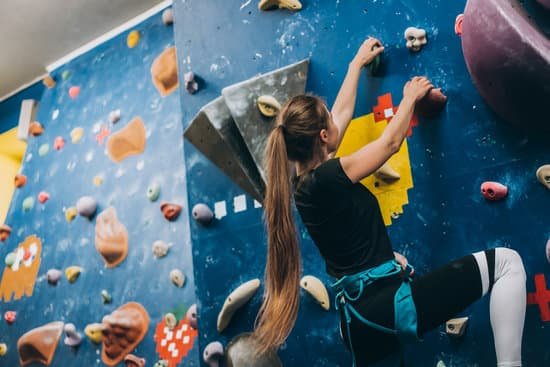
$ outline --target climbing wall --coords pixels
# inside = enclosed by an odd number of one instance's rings
[[[395,250],[402,253],[423,273],[454,258],[479,250],[497,246],[513,247],[523,256],[528,274],[528,292],[535,292],[535,274],[539,285],[538,297],[530,296],[531,301],[541,304],[528,306],[524,342],[525,365],[544,366],[550,358],[547,346],[549,305],[543,277],[550,277],[550,268],[545,255],[545,247],[550,234],[550,192],[536,181],[535,170],[550,161],[549,135],[534,130],[509,126],[486,105],[472,82],[464,61],[460,38],[455,32],[455,17],[464,11],[465,1],[376,1],[302,0],[303,10],[294,13],[287,10],[259,11],[256,0],[226,1],[208,1],[188,0],[175,3],[176,23],[175,30],[180,72],[193,71],[202,81],[200,90],[191,96],[184,90],[180,93],[183,125],[187,126],[202,106],[219,97],[223,88],[304,59],[310,58],[307,90],[323,97],[332,105],[349,63],[360,44],[369,35],[382,39],[386,49],[380,77],[361,77],[355,116],[371,123],[380,97],[390,94],[394,104],[398,105],[405,81],[413,75],[427,75],[449,97],[445,112],[435,119],[420,119],[407,140],[408,154],[405,170],[412,171],[411,185],[404,192],[386,221]],[[207,228],[191,221],[194,268],[200,319],[200,351],[214,339],[226,344],[236,335],[252,329],[254,318],[261,302],[266,246],[261,207],[192,145],[185,141],[184,146],[190,206],[203,201],[214,210],[217,219]],[[302,304],[295,329],[279,353],[285,366],[349,366],[351,361],[338,335],[337,314],[333,306],[327,313],[302,291]],[[452,340],[440,329],[426,335],[425,342],[408,350],[408,366],[434,366],[441,360],[448,366],[490,366],[496,364],[488,314],[488,302],[485,298],[461,314],[471,318],[464,339]],[[217,316],[227,295],[240,284],[255,278],[262,279],[260,290],[234,317],[226,330],[219,334],[216,329]],[[316,275],[327,284],[332,280],[325,274],[323,262],[302,225],[300,229],[304,274]],[[404,30],[410,26],[426,29],[428,42],[420,52],[413,54],[405,47]],[[509,186],[508,198],[499,202],[487,202],[479,192],[483,181],[497,181]],[[529,8],[541,12],[541,7],[529,0]]]
[[[26,185],[16,190],[6,221],[13,228],[10,237],[0,245],[0,258],[15,253],[15,263],[8,269],[2,261],[0,291],[0,342],[7,344],[8,354],[0,358],[0,366],[18,366],[17,340],[26,332],[53,321],[72,322],[84,339],[78,348],[64,345],[64,337],[41,352],[55,352],[51,366],[102,366],[107,359],[101,353],[102,347],[93,343],[84,336],[84,328],[91,323],[122,324],[123,336],[131,346],[123,354],[130,352],[147,360],[150,367],[162,356],[175,366],[181,358],[186,366],[198,366],[197,330],[190,328],[183,316],[195,299],[184,163],[180,103],[177,85],[173,27],[163,23],[159,13],[149,19],[54,71],[55,87],[46,90],[41,98],[37,119],[45,129],[40,136],[30,137],[21,172],[27,177]],[[75,215],[78,200],[85,195],[97,201],[97,213],[89,218]],[[173,332],[164,327],[163,314],[173,312],[180,322]],[[154,256],[151,246],[159,240],[169,247],[168,255],[162,257]],[[173,269],[179,269],[185,277],[185,284],[180,288],[172,283],[170,276]],[[73,265],[82,269],[79,277],[70,284],[63,271]],[[130,310],[129,316],[118,314],[102,319],[130,301],[140,303],[144,309],[131,304],[123,310]],[[57,269],[63,272],[57,285],[48,284],[48,269]],[[16,311],[15,321],[10,325],[3,319],[6,311]],[[174,218],[170,204],[182,206],[181,213]],[[124,329],[125,320],[134,320],[129,329]],[[105,303],[102,294],[103,289],[110,301]],[[143,340],[133,348],[141,335]]]

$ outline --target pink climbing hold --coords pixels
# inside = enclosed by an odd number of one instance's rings
[[[54,148],[57,150],[61,150],[63,147],[65,143],[63,137],[59,136],[57,136],[54,141]]]
[[[485,199],[492,201],[497,201],[502,199],[507,196],[508,190],[507,186],[497,182],[485,181],[481,186],[481,192]]]
[[[25,248],[23,256],[23,260],[26,261],[28,261],[32,256],[32,254],[29,248]]]
[[[44,204],[50,197],[49,193],[45,192],[46,191],[41,191],[38,195],[38,201],[42,204]]]
[[[80,92],[80,87],[78,86],[71,86],[69,90],[69,95],[73,100],[76,99]]]
[[[462,27],[464,16],[464,14],[460,14],[456,17],[454,29],[456,34],[459,36],[463,35],[462,34]]]
[[[15,311],[6,311],[4,315],[4,318],[7,323],[11,325],[12,324],[15,322],[17,314]]]

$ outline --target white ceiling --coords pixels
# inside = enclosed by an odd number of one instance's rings
[[[119,26],[163,1],[161,0],[0,0],[0,98],[41,76],[45,73],[45,67],[83,45]]]

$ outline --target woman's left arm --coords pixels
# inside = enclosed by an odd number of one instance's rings
[[[347,73],[337,96],[331,111],[334,122],[338,128],[339,133],[338,146],[354,113],[358,84],[362,67],[370,63],[373,59],[384,51],[384,48],[378,39],[372,38],[368,38],[361,46],[354,58],[349,65]]]

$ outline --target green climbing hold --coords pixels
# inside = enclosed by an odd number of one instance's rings
[[[381,63],[382,55],[383,54],[378,54],[367,66],[368,74],[371,76],[376,76],[379,72]],[[379,47],[375,45],[375,46],[372,47],[372,51]]]
[[[157,183],[153,183],[148,187],[147,191],[147,195],[148,199],[152,202],[156,201],[159,197],[160,193],[160,185]]]
[[[39,148],[38,152],[39,156],[42,156],[46,155],[49,151],[49,144],[45,143],[47,144],[42,144]]]
[[[445,363],[444,362],[440,360],[437,364],[436,367],[446,367]]]
[[[153,367],[168,367],[169,365],[167,361],[165,360],[160,360],[156,362]]]
[[[5,262],[6,266],[11,267],[15,262],[16,258],[16,254],[14,252],[10,252],[12,253],[7,254],[5,258]]]
[[[23,200],[22,207],[24,212],[27,212],[31,210],[34,206],[34,198],[29,196]]]
[[[70,76],[70,71],[66,70],[64,70],[61,75],[61,76],[63,80],[67,80]]]

